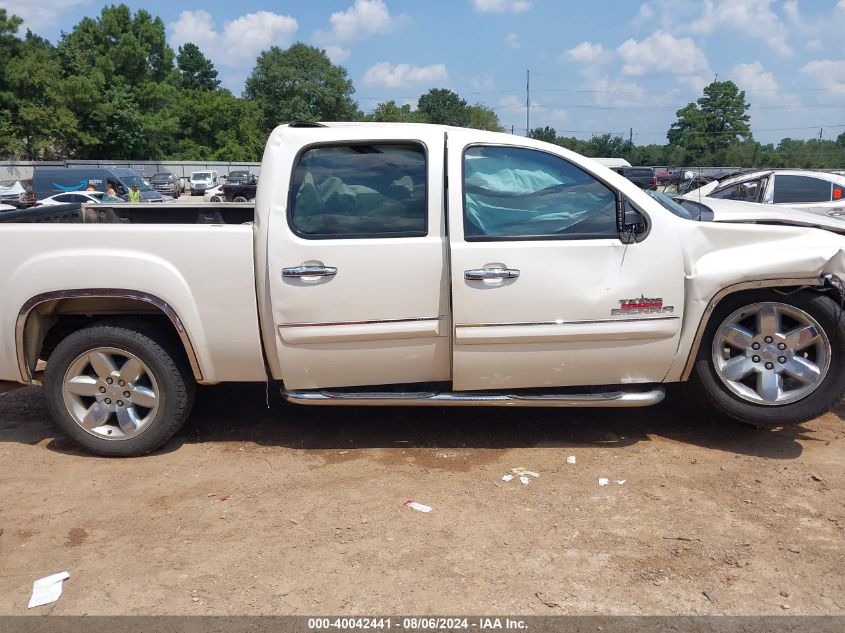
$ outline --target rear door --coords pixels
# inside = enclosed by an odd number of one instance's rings
[[[419,125],[406,129],[397,137],[396,128],[339,126],[328,128],[286,128],[281,145],[266,165],[278,184],[272,194],[267,247],[272,309],[281,367],[287,389],[377,385],[450,380],[450,335],[443,198],[444,131]]]
[[[664,379],[678,347],[683,304],[684,274],[681,247],[669,212],[653,223],[641,242],[625,245],[616,229],[616,189],[569,159],[536,146],[524,138],[478,145],[478,132],[448,132],[449,225],[454,334],[453,378],[456,389],[500,389],[657,382]]]

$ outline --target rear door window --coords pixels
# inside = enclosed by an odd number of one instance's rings
[[[298,236],[311,239],[328,239],[386,237],[418,237],[427,235],[426,172],[426,156],[422,146],[414,144],[379,144],[368,143],[316,147],[303,152],[294,171],[289,209],[289,225]]]
[[[773,203],[802,203],[829,202],[832,198],[832,182],[823,179],[809,176],[789,175],[776,175],[774,183]]]

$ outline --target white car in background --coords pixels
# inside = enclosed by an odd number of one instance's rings
[[[225,202],[225,197],[222,191],[222,185],[219,185],[207,190],[203,195],[203,202]]]
[[[126,202],[122,199],[117,197],[111,196],[104,192],[94,191],[88,192],[73,192],[57,194],[37,201],[35,206],[47,206],[63,204],[94,204],[107,203],[112,204]]]
[[[813,214],[845,219],[845,176],[828,172],[801,170],[776,169],[746,173],[720,181],[714,181],[681,197],[685,199],[703,203],[713,210],[717,220],[726,219],[726,215],[734,213],[747,213],[756,208],[765,208],[758,205],[772,205],[766,208],[776,213],[798,210]]]

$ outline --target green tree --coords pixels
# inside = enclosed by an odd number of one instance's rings
[[[179,76],[174,64],[174,53],[167,43],[163,20],[142,9],[133,14],[127,5],[104,7],[96,19],[85,17],[69,33],[63,34],[58,46],[58,55],[68,96],[68,105],[78,121],[76,137],[69,147],[72,154],[82,158],[158,158],[162,156],[169,136],[175,132],[176,119],[169,110],[176,95]]]
[[[168,158],[186,160],[209,160],[254,161],[259,159],[266,138],[262,131],[261,112],[257,103],[236,97],[227,90],[208,91],[204,90],[184,90],[179,93],[173,108],[178,121],[177,129],[167,152]]]
[[[244,96],[259,103],[263,116],[263,128],[268,133],[279,124],[297,121],[344,121],[356,119],[359,114],[357,106],[352,98],[354,88],[345,68],[332,64],[324,50],[301,43],[296,43],[284,51],[275,46],[261,53],[251,74],[246,81]]]
[[[504,130],[495,112],[491,109],[480,104],[477,104],[469,107],[469,119],[467,127],[475,129],[498,132],[503,132]]]
[[[667,134],[670,144],[684,149],[693,160],[699,160],[709,155],[709,159],[718,161],[724,157],[724,153],[728,146],[737,141],[752,138],[749,126],[748,104],[745,100],[745,94],[731,81],[720,82],[716,81],[705,87],[703,97],[677,111],[677,119],[670,128]]]
[[[426,122],[424,115],[416,110],[412,110],[410,105],[406,104],[400,107],[392,100],[378,104],[370,114],[366,115],[365,120],[375,122]]]
[[[470,122],[470,111],[466,101],[454,92],[447,89],[432,89],[418,99],[418,109],[430,123],[463,127],[468,127]]]
[[[551,143],[556,143],[558,138],[556,130],[549,126],[530,129],[528,137],[534,139]]]
[[[177,66],[180,72],[180,84],[183,89],[213,90],[219,87],[220,82],[217,78],[218,74],[211,61],[202,52],[197,45],[189,42],[179,47],[176,59]]]
[[[584,144],[582,153],[591,157],[610,157],[623,158],[633,150],[633,143],[621,136],[607,133],[600,135],[595,135],[588,141]]]

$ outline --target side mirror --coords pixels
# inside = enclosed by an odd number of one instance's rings
[[[621,240],[625,243],[637,242],[647,231],[647,220],[643,213],[637,210],[627,198],[620,194],[617,198],[617,229]]]

